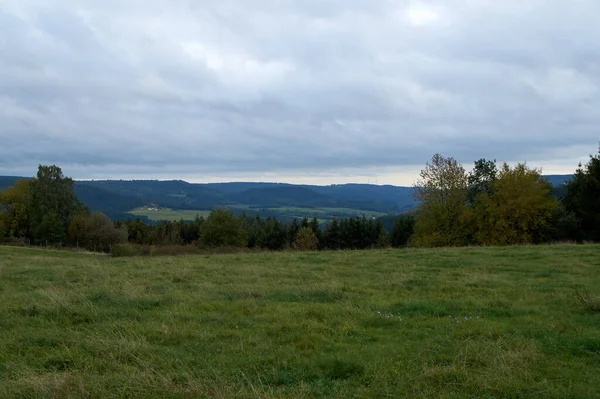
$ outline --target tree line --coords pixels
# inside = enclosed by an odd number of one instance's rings
[[[558,196],[553,195],[553,187],[541,174],[541,170],[520,163],[512,167],[505,163],[499,167],[496,162],[484,159],[477,160],[471,172],[467,173],[464,167],[452,157],[447,158],[437,153],[420,173],[420,178],[415,184],[415,197],[419,202],[413,234],[410,239],[410,245],[425,247],[476,245],[519,245],[561,241],[600,242],[600,149],[598,155],[592,156],[586,165],[579,165],[574,176],[559,190],[562,194]]]
[[[61,169],[55,166],[39,166],[36,178],[29,180],[20,180],[12,187],[0,193],[0,241],[25,243],[35,245],[79,247],[95,251],[111,252],[116,245],[129,244],[139,246],[175,246],[205,248],[242,248],[272,250],[297,249],[301,250],[382,248],[392,245],[398,246],[405,245],[410,234],[415,219],[408,214],[398,219],[404,221],[389,235],[380,219],[361,217],[334,220],[324,227],[316,218],[295,219],[290,223],[283,223],[272,217],[263,218],[259,216],[236,216],[226,209],[214,209],[207,218],[198,217],[193,221],[166,221],[151,224],[138,218],[112,222],[104,213],[92,212],[78,200],[73,190],[74,184],[72,179],[64,176]]]
[[[317,219],[299,218],[287,224],[271,217],[236,216],[226,209],[214,209],[207,218],[198,217],[193,221],[165,221],[153,225],[137,218],[114,222],[104,214],[91,211],[75,196],[73,179],[65,177],[58,166],[39,166],[37,176],[30,180],[22,180],[0,194],[0,241],[29,243],[33,245],[75,246],[91,250],[109,252],[128,246],[138,248],[146,247],[217,248],[242,248],[279,251],[287,249],[310,250],[339,250],[413,246],[421,247],[534,244],[557,241],[600,242],[600,151],[585,165],[579,165],[574,177],[560,189],[561,196],[553,196],[553,187],[541,174],[539,170],[522,163],[512,167],[505,163],[500,166],[494,161],[479,159],[470,173],[455,159],[436,154],[420,173],[420,177],[414,186],[418,207],[415,212],[396,216],[376,219],[363,217],[335,219],[324,225]]]

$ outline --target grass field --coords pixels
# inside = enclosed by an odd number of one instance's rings
[[[387,214],[373,211],[365,211],[357,209],[345,208],[313,208],[291,207],[279,207],[277,208],[267,208],[268,210],[280,212],[283,214],[300,218],[307,217],[314,217],[312,216],[321,217],[327,219],[331,219],[333,214],[334,215],[339,218],[345,218],[357,216],[376,217],[384,216]]]
[[[195,220],[196,216],[201,216],[206,218],[210,213],[210,211],[204,210],[181,210],[165,209],[161,209],[157,211],[150,211],[146,207],[133,210],[128,212],[136,216],[147,216],[150,220],[157,221],[165,220],[170,221],[178,221],[182,219],[187,221],[191,221]]]
[[[210,397],[219,398],[272,397],[557,398],[600,398],[600,246],[543,246],[530,247],[311,253],[287,253],[150,258],[123,258],[0,247],[0,397],[172,397]]]
[[[365,215],[367,217],[378,217],[385,216],[384,213],[345,208],[312,208],[290,207],[266,208],[261,208],[244,205],[232,205],[227,207],[240,213],[246,210],[250,211],[264,209],[270,213],[274,213],[287,218],[296,218],[301,219],[305,217],[311,218],[316,216],[320,223],[325,223],[330,220],[335,216],[339,219]],[[189,210],[161,209],[157,211],[151,211],[146,207],[142,207],[128,212],[136,216],[147,216],[150,220],[157,221],[166,220],[173,221],[184,220],[191,221],[195,219],[197,214],[206,218],[210,214],[210,210]]]
[[[305,217],[310,218],[316,217],[321,224],[327,223],[334,218],[341,219],[364,216],[368,218],[385,216],[386,214],[380,212],[368,211],[364,211],[356,209],[344,208],[313,208],[291,207],[277,207],[275,208],[265,208],[269,212],[274,212],[288,218],[297,218],[299,221]]]

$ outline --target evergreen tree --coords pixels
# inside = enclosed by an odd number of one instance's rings
[[[571,214],[571,218],[575,218],[580,227],[577,231],[575,239],[579,241],[587,240],[591,241],[600,242],[600,147],[598,154],[594,156],[590,156],[588,163],[584,166],[580,164],[573,179],[566,184],[566,191],[563,201],[564,206],[567,212]]]
[[[317,238],[318,243],[319,243],[318,247],[321,248],[323,243],[323,234],[321,230],[320,224],[317,218],[315,217],[314,217],[309,224],[309,228],[310,227]]]
[[[404,214],[397,217],[395,222],[393,228],[391,236],[391,243],[393,247],[404,247],[408,246],[409,241],[414,231],[415,219],[414,215]]]
[[[300,228],[300,224],[299,224],[297,219],[295,217],[292,222],[288,228],[288,243],[292,243],[295,241],[296,235]]]
[[[329,249],[338,250],[343,247],[342,243],[340,227],[338,220],[335,217],[331,222],[327,224],[324,235],[324,247]]]
[[[375,247],[378,248],[387,248],[391,245],[390,238],[381,220],[378,220],[376,224],[375,223],[376,238]]]
[[[260,241],[260,247],[275,251],[284,249],[287,243],[287,235],[285,230],[277,220],[273,218],[268,218],[266,222],[263,227],[261,236]]]

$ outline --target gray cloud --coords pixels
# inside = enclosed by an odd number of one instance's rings
[[[333,179],[366,170],[371,175],[402,173],[426,162],[434,152],[451,155],[468,164],[480,157],[538,163],[551,170],[571,170],[597,146],[600,117],[600,52],[598,48],[600,4],[597,0],[559,1],[424,0],[420,1],[243,1],[139,0],[124,2],[83,0],[76,3],[58,0],[46,5],[34,0],[4,0],[0,6],[0,174],[33,173],[38,163],[58,163],[77,177],[164,176],[203,179],[251,176],[311,176],[317,183],[321,172]]]

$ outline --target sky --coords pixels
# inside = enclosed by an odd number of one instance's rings
[[[547,174],[571,173],[597,149],[600,138],[600,23],[600,0],[395,0],[77,0],[0,0],[0,175],[34,175],[39,164],[59,164],[66,175],[79,179],[181,179],[193,182],[240,181],[272,181],[315,184],[360,183],[410,185],[434,153],[455,157],[469,169],[475,160],[484,158],[539,167]]]

